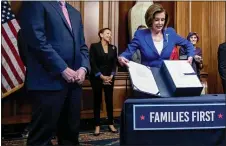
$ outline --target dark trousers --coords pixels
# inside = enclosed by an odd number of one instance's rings
[[[224,94],[226,94],[226,79],[222,79],[222,85]]]
[[[74,145],[78,144],[79,131],[80,119],[80,105],[82,89],[77,85],[73,85],[73,88],[69,87],[62,90],[56,91],[29,91],[29,95],[33,100],[33,111],[32,118],[29,135],[27,141],[27,145],[48,145],[51,143],[50,141],[53,135],[57,134],[58,140],[58,145]]]
[[[102,89],[104,89],[105,96],[105,100],[107,112],[108,120],[108,125],[112,125],[113,123],[113,95],[114,79],[113,80],[111,84],[112,85],[103,85],[103,81],[101,79],[94,77],[91,79],[90,79],[92,86],[94,98],[94,114],[95,126],[99,126],[100,124],[100,108],[102,101]]]

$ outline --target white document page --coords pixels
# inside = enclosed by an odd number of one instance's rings
[[[191,65],[186,61],[188,60],[165,60],[164,62],[174,82],[176,86],[176,87],[180,87],[184,88],[189,87],[202,87],[202,85],[195,72]]]
[[[153,94],[157,94],[159,91],[153,75],[151,70],[148,67],[141,64],[135,63],[137,62],[130,61],[129,64],[129,68],[128,68],[130,75],[130,77],[135,88],[137,90],[147,93]]]

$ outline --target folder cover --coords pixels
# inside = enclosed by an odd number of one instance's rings
[[[188,60],[165,60],[160,70],[162,77],[166,85],[169,89],[172,94],[172,96],[200,96],[202,91],[203,87],[196,73],[192,67],[187,61]]]

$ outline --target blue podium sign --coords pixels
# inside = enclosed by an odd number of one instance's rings
[[[224,103],[207,103],[205,104],[134,104],[133,107],[133,129],[136,130],[166,130],[187,129],[217,129],[226,128],[226,104]]]

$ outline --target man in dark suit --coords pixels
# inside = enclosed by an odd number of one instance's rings
[[[89,72],[90,68],[89,62],[88,49],[85,43],[82,20],[80,13],[70,5],[62,1],[50,1],[46,2],[36,1],[27,1],[23,2],[19,16],[22,35],[26,41],[28,46],[26,55],[27,75],[25,83],[29,93],[29,97],[33,99],[33,112],[30,131],[28,136],[27,145],[49,145],[52,137],[55,132],[57,132],[58,142],[61,145],[75,145],[79,144],[78,140],[79,132],[80,110],[80,102],[82,91],[82,84],[85,78],[85,74]]]
[[[221,44],[220,43],[218,50],[218,69],[220,76],[222,80],[222,84],[225,95],[226,93],[226,56],[225,58],[226,54],[226,42],[225,42]]]

